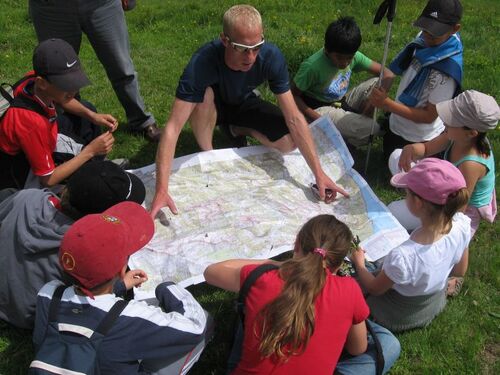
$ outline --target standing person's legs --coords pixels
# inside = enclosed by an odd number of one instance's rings
[[[82,29],[86,34],[97,56],[104,68],[115,92],[126,114],[130,129],[134,131],[141,131],[151,125],[155,124],[155,120],[151,114],[146,112],[144,103],[139,91],[138,78],[130,54],[129,36],[121,1],[117,0],[101,0],[97,1],[79,0],[78,6],[82,20]]]
[[[78,55],[81,43],[82,33],[79,21],[78,12],[78,8],[74,5],[72,1],[62,0],[54,0],[50,1],[40,0],[29,0],[29,11],[37,36],[39,42],[52,38],[56,38],[63,39],[71,45]]]
[[[372,336],[368,334],[368,347],[366,352],[357,356],[353,356],[346,353],[343,353],[337,364],[335,372],[344,375],[372,375],[376,373],[376,361],[377,355],[375,343]],[[382,349],[384,361],[384,366],[383,373],[386,373],[393,365],[400,355],[401,347],[397,338],[387,329],[375,323],[370,321],[370,323],[380,343]]]

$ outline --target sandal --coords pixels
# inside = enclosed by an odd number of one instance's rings
[[[446,295],[449,297],[455,297],[459,294],[461,290],[463,285],[464,279],[463,277],[449,277],[447,282],[447,286]]]

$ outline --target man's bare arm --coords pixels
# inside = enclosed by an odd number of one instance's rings
[[[168,193],[168,185],[172,164],[179,135],[183,127],[189,118],[197,103],[187,102],[176,98],[174,102],[170,116],[166,124],[160,140],[156,156],[156,190],[151,209],[151,216],[154,218],[161,208],[167,206],[176,215],[177,209],[173,200]]]

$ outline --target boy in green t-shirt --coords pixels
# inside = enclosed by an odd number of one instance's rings
[[[377,78],[369,79],[348,92],[350,78],[353,72],[366,71],[378,77],[382,66],[358,51],[361,41],[361,31],[352,17],[341,17],[329,25],[326,31],[324,48],[318,51],[303,62],[294,78],[292,92],[299,108],[310,122],[327,113],[331,118],[340,132],[348,142],[355,146],[366,144],[368,141],[372,125],[371,117],[373,108],[368,102],[367,97]],[[384,68],[384,77],[382,85],[387,91],[391,86],[394,76],[390,70]],[[379,126],[375,123],[375,133],[379,132]]]

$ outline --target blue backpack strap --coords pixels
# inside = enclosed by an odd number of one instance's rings
[[[61,285],[56,288],[56,289],[53,294],[49,308],[49,312],[48,319],[49,322],[56,322],[57,320],[57,314],[58,310],[64,290],[66,289],[66,285]]]
[[[242,325],[244,326],[245,306],[245,301],[250,289],[256,281],[264,273],[280,268],[276,265],[272,264],[263,264],[253,269],[243,283],[240,289],[237,301],[236,302],[236,310],[241,320]]]
[[[122,300],[118,300],[112,307],[108,312],[103,320],[99,324],[95,331],[95,332],[99,333],[104,336],[106,335],[122,312],[126,307],[128,305],[128,301]]]

